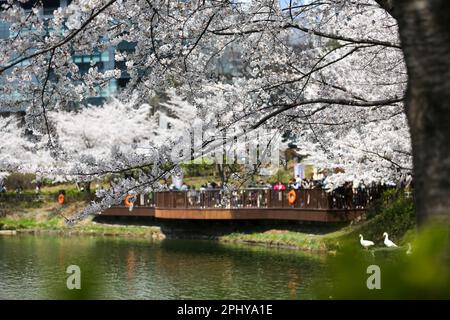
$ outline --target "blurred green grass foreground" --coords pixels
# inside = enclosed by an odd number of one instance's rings
[[[320,299],[450,299],[450,253],[449,228],[444,224],[430,224],[421,228],[413,234],[408,235],[411,240],[410,247],[388,248],[381,247],[370,250],[361,249],[358,243],[345,244],[336,256],[332,257],[327,269],[333,280],[330,285],[317,284]],[[379,288],[369,289],[367,283],[374,279],[369,279],[373,274],[372,266],[379,267]]]

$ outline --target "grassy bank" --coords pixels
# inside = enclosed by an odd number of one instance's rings
[[[234,233],[220,237],[219,240],[226,243],[240,243],[255,244],[279,247],[284,247],[308,251],[329,252],[333,252],[339,249],[343,240],[348,239],[361,227],[359,226],[348,226],[338,231],[321,234],[316,234],[299,231],[277,230],[270,230],[262,232],[246,233]]]
[[[64,222],[59,219],[54,219],[44,222],[39,222],[33,219],[25,218],[18,219],[16,218],[0,218],[0,230],[16,230],[17,233],[32,234],[76,235],[97,236],[111,236],[134,237],[141,237],[157,239],[161,239],[164,237],[161,233],[159,227],[140,226],[118,225],[100,224],[90,221],[81,225],[71,226],[67,226],[63,225]]]
[[[77,235],[106,236],[121,236],[136,237],[159,238],[163,237],[159,227],[125,225],[101,224],[95,222],[90,218],[74,226],[70,226],[66,225],[64,217],[69,217],[86,205],[83,201],[71,203],[62,207],[52,202],[41,202],[33,206],[29,204],[18,203],[13,206],[9,206],[3,217],[0,217],[0,230],[15,230],[19,233],[46,234]]]

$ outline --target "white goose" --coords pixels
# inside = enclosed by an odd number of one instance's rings
[[[385,231],[383,234],[384,239],[384,243],[386,247],[398,247],[397,245],[388,238],[388,234]]]
[[[367,249],[368,247],[369,249],[369,247],[374,245],[374,241],[364,240],[362,235],[361,234],[359,235],[360,239],[360,243],[363,247]]]

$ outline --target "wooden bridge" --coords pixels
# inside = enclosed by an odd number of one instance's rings
[[[111,207],[100,214],[104,216],[153,217],[157,219],[202,220],[288,220],[326,222],[339,222],[350,221],[359,217],[364,214],[370,197],[351,194],[346,195],[333,193],[320,189],[294,190],[296,200],[289,202],[289,190],[277,191],[269,189],[243,189],[227,193],[222,190],[182,191],[164,191],[143,195],[137,195],[131,211],[125,205]]]

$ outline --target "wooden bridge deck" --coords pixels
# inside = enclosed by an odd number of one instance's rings
[[[153,210],[155,218],[164,219],[182,219],[213,220],[285,220],[308,221],[333,222],[349,221],[354,219],[364,213],[364,210],[350,210],[352,211],[338,210],[281,208],[277,209],[273,208],[249,208],[227,209],[220,208],[206,209],[157,209]]]

